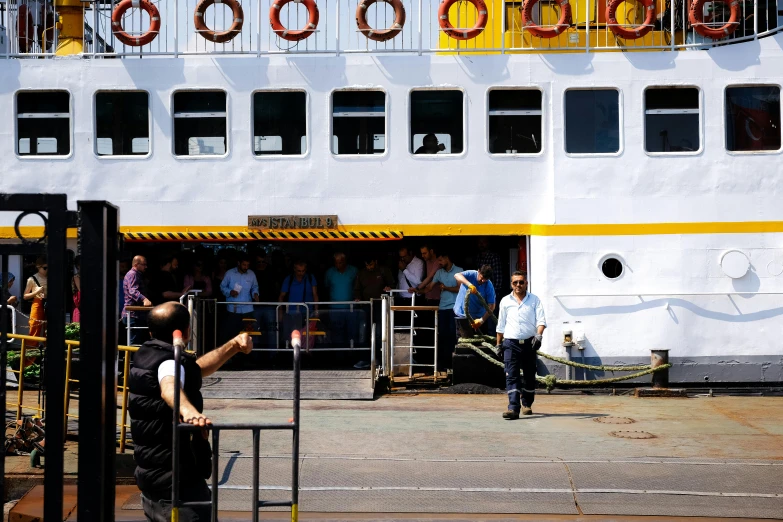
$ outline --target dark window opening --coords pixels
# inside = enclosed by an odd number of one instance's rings
[[[536,153],[541,152],[542,126],[542,93],[538,90],[519,90],[493,90],[489,92],[489,152],[495,154]]]
[[[570,90],[565,92],[565,130],[566,152],[586,154],[597,153],[611,153],[620,152],[619,93],[616,89],[597,89],[595,90]]]
[[[70,96],[68,92],[62,91],[26,91],[17,93],[17,154],[22,155],[68,155],[71,149],[70,128]]]
[[[101,155],[144,155],[149,153],[149,109],[148,94],[144,92],[98,92],[96,96],[96,154]]]
[[[601,269],[604,276],[610,279],[615,279],[621,276],[623,272],[623,264],[619,259],[612,257],[605,259],[602,264]]]
[[[332,153],[337,154],[382,154],[385,150],[385,93],[378,91],[341,91],[333,93],[333,132]]]
[[[289,91],[287,92],[258,92],[253,95],[254,151],[255,155],[302,155],[307,151],[306,93],[302,91]]]
[[[429,90],[425,91],[412,91],[411,96],[411,116],[410,151],[415,154],[452,154],[461,153],[464,147],[463,128],[463,92],[456,90]]]
[[[773,151],[781,149],[781,126],[780,88],[776,86],[749,86],[745,87],[727,87],[726,92],[726,146],[729,151]]]
[[[650,152],[691,152],[700,150],[700,141],[699,90],[695,88],[650,88],[645,91],[645,151]]]
[[[174,154],[184,156],[213,155],[225,155],[227,148],[227,99],[225,91],[183,91],[174,94]]]

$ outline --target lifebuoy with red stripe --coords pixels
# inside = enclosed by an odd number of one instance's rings
[[[17,17],[17,33],[19,49],[19,52],[23,53],[27,53],[31,51],[34,41],[35,27],[32,13],[26,4],[22,4],[18,6]]]
[[[314,0],[293,0],[296,3],[301,3],[306,7],[309,17],[304,29],[298,30],[289,30],[281,24],[280,16],[280,12],[283,7],[292,0],[274,0],[269,12],[270,23],[273,30],[277,36],[286,40],[294,42],[304,40],[314,33],[319,21],[319,13],[318,8]]]
[[[359,31],[371,40],[382,42],[389,40],[397,36],[402,30],[406,20],[406,13],[403,5],[400,0],[363,0],[357,5],[356,16],[356,20]],[[386,29],[378,30],[373,29],[367,21],[367,9],[378,1],[389,3],[394,10],[395,18],[390,28]]]
[[[707,0],[694,0],[691,4],[689,10],[689,21],[696,32],[702,36],[717,40],[724,38],[735,32],[739,24],[740,12],[739,0],[732,0],[728,2],[725,0],[713,0],[729,4],[730,10],[730,18],[726,23],[719,27],[708,27],[704,15],[704,5]]]
[[[533,16],[532,11],[538,0],[526,0],[520,10],[522,22],[524,29],[534,36],[542,38],[555,38],[572,24],[572,15],[569,0],[553,0],[560,8],[560,17],[557,23],[553,26],[543,27],[536,24],[533,20]]]
[[[236,0],[201,0],[194,11],[194,23],[197,33],[209,41],[217,43],[225,43],[230,41],[241,32],[243,24],[243,11],[240,3]],[[232,25],[226,30],[220,32],[209,29],[204,20],[206,11],[209,6],[220,3],[224,4],[231,9],[233,20]]]
[[[147,0],[122,0],[116,7],[112,14],[112,32],[119,41],[126,45],[136,47],[142,46],[148,44],[154,40],[158,34],[161,26],[160,14],[156,6]],[[134,36],[126,33],[122,25],[122,19],[126,11],[131,8],[139,8],[145,11],[149,16],[150,20],[150,24],[146,32],[138,36]]]
[[[468,29],[454,28],[450,22],[448,16],[449,10],[453,4],[461,0],[442,0],[438,12],[439,24],[444,33],[450,37],[457,40],[469,40],[474,38],[481,34],[485,28],[488,20],[488,11],[484,0],[466,0],[475,7],[478,13],[476,22],[472,28]]]
[[[617,8],[624,2],[633,0],[611,0],[607,6],[606,13],[607,22],[612,33],[621,38],[632,40],[641,38],[651,32],[654,26],[656,13],[655,0],[635,0],[642,5],[646,12],[644,22],[639,26],[625,27],[619,24],[616,17]]]

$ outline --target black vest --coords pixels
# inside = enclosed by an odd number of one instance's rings
[[[131,431],[134,444],[134,457],[136,464],[135,476],[138,487],[147,497],[155,500],[171,498],[172,443],[173,411],[162,399],[158,376],[158,368],[163,362],[174,358],[173,345],[154,339],[146,342],[133,356],[129,379],[129,399],[128,410],[131,420]],[[204,480],[210,476],[211,468],[209,444],[199,432],[181,432],[180,443],[180,494],[189,487],[204,485]],[[200,390],[202,383],[201,371],[194,356],[183,352],[181,360],[184,370],[184,391],[190,402],[199,412],[203,412],[203,400]]]

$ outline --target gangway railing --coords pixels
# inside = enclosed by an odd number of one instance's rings
[[[390,337],[389,344],[390,348],[389,377],[393,381],[395,367],[408,366],[409,379],[413,377],[413,367],[428,368],[433,368],[434,382],[438,381],[438,363],[437,359],[438,333],[438,306],[419,306],[415,305],[416,294],[411,294],[406,290],[391,290],[387,293],[392,294],[391,303],[388,310]],[[428,364],[415,362],[413,357],[417,349],[433,349],[433,364]],[[434,327],[418,326],[414,323],[419,316],[415,312],[433,312],[434,318]],[[414,341],[418,331],[433,331],[433,345],[419,345]],[[394,354],[397,348],[409,349],[409,359],[408,363],[395,364]],[[395,312],[410,312],[410,324],[403,326],[395,326]],[[399,294],[404,293],[412,296],[410,305],[394,305],[393,293]],[[396,342],[395,332],[403,332],[407,330],[409,334],[409,344],[399,346]]]
[[[219,443],[221,431],[251,431],[253,436],[252,508],[251,520],[255,522],[259,520],[259,509],[266,507],[291,507],[291,522],[298,522],[299,481],[300,390],[301,386],[300,364],[301,336],[299,331],[293,331],[291,342],[293,350],[293,419],[288,423],[217,423],[203,427],[179,422],[180,413],[181,367],[179,362],[185,346],[180,333],[178,339],[175,332],[174,352],[175,368],[175,386],[173,415],[172,468],[172,522],[178,521],[178,508],[187,506],[200,507],[210,506],[211,510],[211,521],[218,522],[219,499]],[[212,452],[211,501],[181,502],[179,492],[179,449],[180,431],[194,431],[204,429],[212,432]],[[259,497],[260,431],[292,431],[292,496],[290,501],[263,501]],[[304,304],[305,314],[309,320],[309,308]],[[306,329],[304,335],[306,343],[309,337]]]
[[[126,346],[137,346],[139,344],[133,345],[131,341],[132,337],[132,330],[149,330],[145,320],[144,326],[131,326],[130,318],[129,317],[126,326]],[[128,312],[137,313],[146,313],[153,309],[152,305],[148,307],[144,306],[126,306],[125,309]]]

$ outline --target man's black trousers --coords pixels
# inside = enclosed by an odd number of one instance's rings
[[[504,339],[502,344],[505,367],[506,385],[509,401],[508,410],[520,413],[520,395],[522,407],[531,407],[535,398],[536,378],[536,365],[537,357],[532,345],[533,338],[522,340]]]

